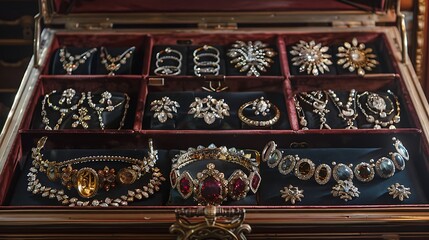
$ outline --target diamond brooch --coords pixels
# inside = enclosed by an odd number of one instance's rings
[[[169,119],[173,119],[173,113],[177,113],[177,108],[181,107],[180,106],[178,102],[176,101],[171,100],[168,96],[164,96],[161,100],[155,100],[150,103],[151,108],[150,111],[154,111],[154,113],[153,118],[158,119],[159,123],[164,123]]]
[[[356,71],[359,76],[365,76],[365,70],[370,71],[380,63],[376,60],[377,56],[373,52],[372,48],[366,48],[365,43],[358,43],[358,39],[354,38],[353,37],[351,45],[349,42],[345,42],[343,46],[338,47],[338,51],[337,56],[339,59],[337,62],[338,65],[343,65],[343,68],[347,68],[351,73]]]
[[[313,40],[308,43],[300,39],[299,43],[292,47],[293,50],[290,51],[290,54],[294,56],[291,60],[292,60],[294,66],[299,66],[299,71],[302,72],[306,71],[308,75],[309,74],[313,74],[315,77],[321,73],[329,72],[329,68],[328,65],[332,65],[332,61],[329,59],[332,56],[326,53],[330,48],[319,43],[316,44]]]
[[[195,101],[191,103],[190,108],[187,114],[193,114],[195,118],[203,118],[205,123],[209,125],[213,124],[216,119],[224,119],[225,116],[230,116],[229,112],[230,108],[226,102],[222,99],[218,100],[209,95],[205,98],[195,97]]]
[[[358,190],[358,189],[353,183],[351,180],[339,180],[335,186],[333,187],[331,192],[334,197],[338,197],[346,202],[355,198],[359,197],[360,193]]]
[[[402,201],[409,198],[409,195],[411,195],[410,188],[406,187],[405,186],[398,183],[393,184],[387,188],[389,193],[393,198],[393,199],[397,198],[401,201]]]
[[[280,196],[285,199],[285,202],[291,202],[291,204],[295,204],[296,202],[300,202],[304,196],[303,194],[304,190],[301,190],[297,187],[295,187],[291,185],[287,186],[289,187],[284,187],[284,189],[279,191],[282,195]]]
[[[227,55],[233,59],[229,62],[233,64],[235,68],[239,69],[240,72],[247,72],[247,76],[251,76],[253,75],[257,77],[261,76],[260,72],[266,72],[273,62],[272,58],[277,54],[272,48],[268,48],[268,44],[257,41],[254,42],[250,41],[246,44],[245,42],[241,41],[236,41],[228,51]]]

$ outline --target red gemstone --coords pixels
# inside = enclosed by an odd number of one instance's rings
[[[234,179],[231,185],[232,187],[232,194],[237,197],[239,197],[239,195],[243,194],[245,190],[246,186],[245,182],[241,179],[239,178],[235,178],[237,179]]]
[[[206,202],[209,203],[217,203],[218,201],[221,197],[222,193],[222,189],[221,182],[220,182],[213,177],[209,175],[201,184],[201,195]]]
[[[251,182],[252,188],[252,189],[256,191],[259,186],[261,178],[259,174],[255,172],[255,174],[254,174]]]
[[[180,179],[180,192],[185,196],[187,196],[191,191],[191,183],[189,179],[185,177],[184,177]]]

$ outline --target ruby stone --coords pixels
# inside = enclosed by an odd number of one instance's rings
[[[252,189],[256,191],[259,186],[261,178],[260,178],[259,174],[254,174],[254,175],[251,182],[252,188]]]
[[[187,196],[191,191],[191,183],[189,179],[185,177],[180,179],[180,192],[185,196]]]
[[[237,198],[244,193],[246,187],[246,183],[241,179],[239,178],[237,178],[233,180],[231,184],[232,189],[229,190],[232,191],[233,196],[235,196]]]
[[[222,192],[222,187],[221,182],[217,180],[213,177],[209,176],[201,183],[200,187],[201,191],[201,195],[206,202],[211,203],[216,203],[221,198]]]

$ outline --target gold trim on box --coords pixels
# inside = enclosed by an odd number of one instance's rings
[[[245,240],[246,238],[244,234],[252,232],[249,224],[243,224],[245,217],[245,210],[236,208],[221,208],[211,205],[207,206],[202,208],[177,209],[175,210],[176,218],[176,222],[170,226],[170,233],[178,235],[177,239],[183,240],[188,239],[228,239]],[[199,217],[200,221],[193,221],[190,219],[194,219]]]
[[[415,67],[416,73],[421,83],[423,83],[424,79],[423,80],[424,75],[425,67],[424,69],[425,63],[424,49],[425,41],[425,28],[426,20],[425,22],[426,6],[426,0],[419,0],[417,4],[417,11],[415,19],[416,19],[417,23],[415,26],[417,26],[416,33],[416,44],[415,63]]]

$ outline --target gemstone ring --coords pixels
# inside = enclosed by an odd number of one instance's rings
[[[277,106],[276,106],[269,101],[264,98],[265,97],[261,97],[253,101],[246,102],[245,104],[241,105],[238,111],[238,115],[240,120],[244,123],[251,126],[262,127],[266,127],[273,126],[280,118],[280,111]],[[270,119],[266,120],[259,120],[251,119],[251,118],[244,115],[244,110],[249,107],[253,110],[256,117],[259,116],[265,117],[266,116],[273,110],[274,110],[274,115],[275,116]]]

